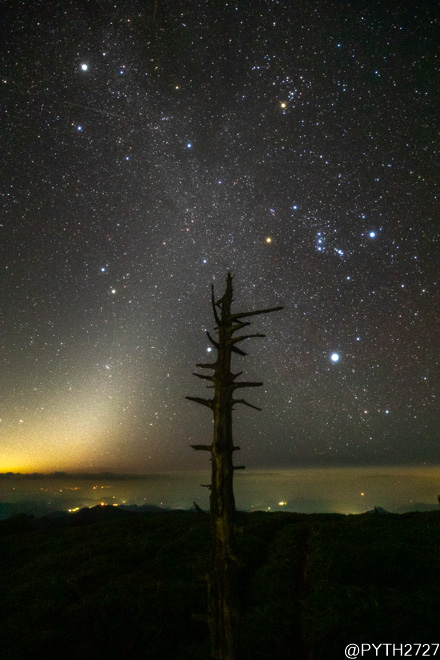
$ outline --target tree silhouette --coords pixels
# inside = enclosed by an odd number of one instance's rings
[[[248,312],[231,313],[233,298],[232,275],[228,272],[225,292],[219,300],[215,301],[213,285],[211,301],[218,337],[216,341],[207,331],[207,336],[217,352],[217,361],[207,364],[196,364],[199,368],[213,370],[213,375],[193,374],[212,383],[206,387],[215,389],[213,399],[194,397],[185,397],[213,410],[214,424],[214,437],[211,445],[192,445],[193,449],[210,452],[212,465],[210,492],[210,506],[212,533],[213,537],[210,568],[208,579],[208,620],[210,632],[212,658],[219,660],[236,660],[238,652],[238,606],[237,581],[238,563],[236,547],[235,515],[236,511],[233,489],[233,471],[244,466],[233,466],[233,453],[241,448],[233,445],[232,428],[232,412],[235,405],[242,404],[261,411],[243,398],[235,398],[234,393],[236,389],[263,386],[261,382],[236,381],[242,372],[232,374],[231,367],[232,352],[245,357],[246,353],[236,345],[249,338],[266,336],[259,333],[234,337],[234,333],[252,324],[244,318],[284,309],[279,307]]]

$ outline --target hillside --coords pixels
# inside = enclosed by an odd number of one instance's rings
[[[207,624],[203,619],[206,602],[206,573],[210,539],[208,516],[183,511],[162,513],[118,511],[110,507],[100,507],[65,517],[39,520],[23,515],[0,523],[0,580],[2,591],[0,602],[0,644],[2,660],[30,660],[48,657],[52,660],[148,659],[195,660],[208,658]],[[283,513],[240,514],[240,547],[243,564],[241,578],[242,608],[242,643],[244,660],[277,660],[293,658],[328,660],[344,657],[345,644],[368,642],[436,642],[440,596],[440,512],[397,515],[307,515]]]

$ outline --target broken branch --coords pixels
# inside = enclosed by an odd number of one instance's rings
[[[207,407],[211,409],[213,408],[213,401],[210,399],[205,399],[197,397],[192,397],[186,396],[185,398],[192,401],[196,402]]]
[[[232,402],[234,404],[239,403],[250,407],[261,412],[262,408],[257,407],[249,403],[243,399],[233,399]]]
[[[256,315],[274,312],[275,311],[279,311],[285,308],[282,306],[277,306],[277,307],[266,309],[253,311],[251,312],[238,313],[231,315],[231,320],[234,321],[243,318]]]
[[[266,337],[266,335],[259,333],[254,333],[256,334],[244,335],[246,336],[241,336],[234,338],[231,340],[234,344],[241,341],[251,338],[262,338]]]
[[[214,380],[213,376],[208,375],[198,374],[194,372],[193,371],[193,375],[194,375],[201,379],[206,380],[212,381]]]

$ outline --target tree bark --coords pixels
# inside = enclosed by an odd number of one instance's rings
[[[260,334],[247,335],[234,338],[233,333],[250,324],[240,319],[250,316],[279,310],[283,307],[232,314],[231,310],[233,290],[232,277],[228,272],[225,294],[216,303],[212,287],[212,305],[218,338],[217,342],[207,333],[209,339],[217,351],[216,363],[209,364],[198,364],[199,367],[213,370],[213,376],[194,374],[213,383],[214,393],[213,399],[204,399],[196,397],[185,397],[212,409],[214,418],[214,437],[211,445],[191,445],[196,450],[211,450],[212,471],[210,490],[210,505],[212,532],[212,544],[208,582],[208,619],[211,642],[211,657],[216,660],[238,660],[239,648],[239,602],[237,585],[239,565],[236,548],[235,516],[236,512],[233,488],[233,452],[240,448],[233,445],[232,426],[232,411],[235,403],[240,403],[261,410],[242,399],[234,399],[233,394],[235,389],[242,387],[257,387],[263,384],[259,382],[235,382],[235,378],[242,374],[233,374],[231,370],[232,352],[245,356],[245,352],[234,344],[246,339],[265,336]],[[243,465],[234,469],[243,469]]]
[[[238,564],[235,537],[235,500],[233,490],[233,470],[232,409],[233,375],[231,371],[231,360],[233,325],[231,319],[232,287],[232,279],[229,273],[226,290],[221,301],[221,318],[217,317],[219,338],[217,352],[217,362],[214,374],[214,398],[213,402],[214,422],[214,436],[211,453],[212,469],[210,504],[213,541],[211,556],[211,568],[208,581],[208,614],[213,659],[237,659],[238,647],[238,595],[236,591]]]

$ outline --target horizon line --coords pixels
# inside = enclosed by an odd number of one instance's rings
[[[89,479],[104,478],[114,480],[120,479],[124,480],[159,477],[169,475],[186,474],[202,472],[206,472],[206,468],[192,468],[190,469],[161,471],[148,473],[126,472],[115,472],[107,470],[103,470],[96,472],[89,472],[81,470],[74,472],[70,472],[63,470],[58,470],[47,472],[16,472],[10,471],[4,472],[0,472],[0,479],[17,477],[34,479],[41,478],[68,478]],[[370,463],[367,464],[321,465],[306,464],[286,467],[274,466],[263,468],[259,467],[247,469],[247,473],[264,472],[292,471],[297,470],[320,470],[369,469],[431,469],[440,468],[440,462],[436,463],[428,463],[424,462],[423,464],[417,463],[397,463],[383,464],[379,465]],[[241,477],[246,475],[246,473],[242,473]]]

